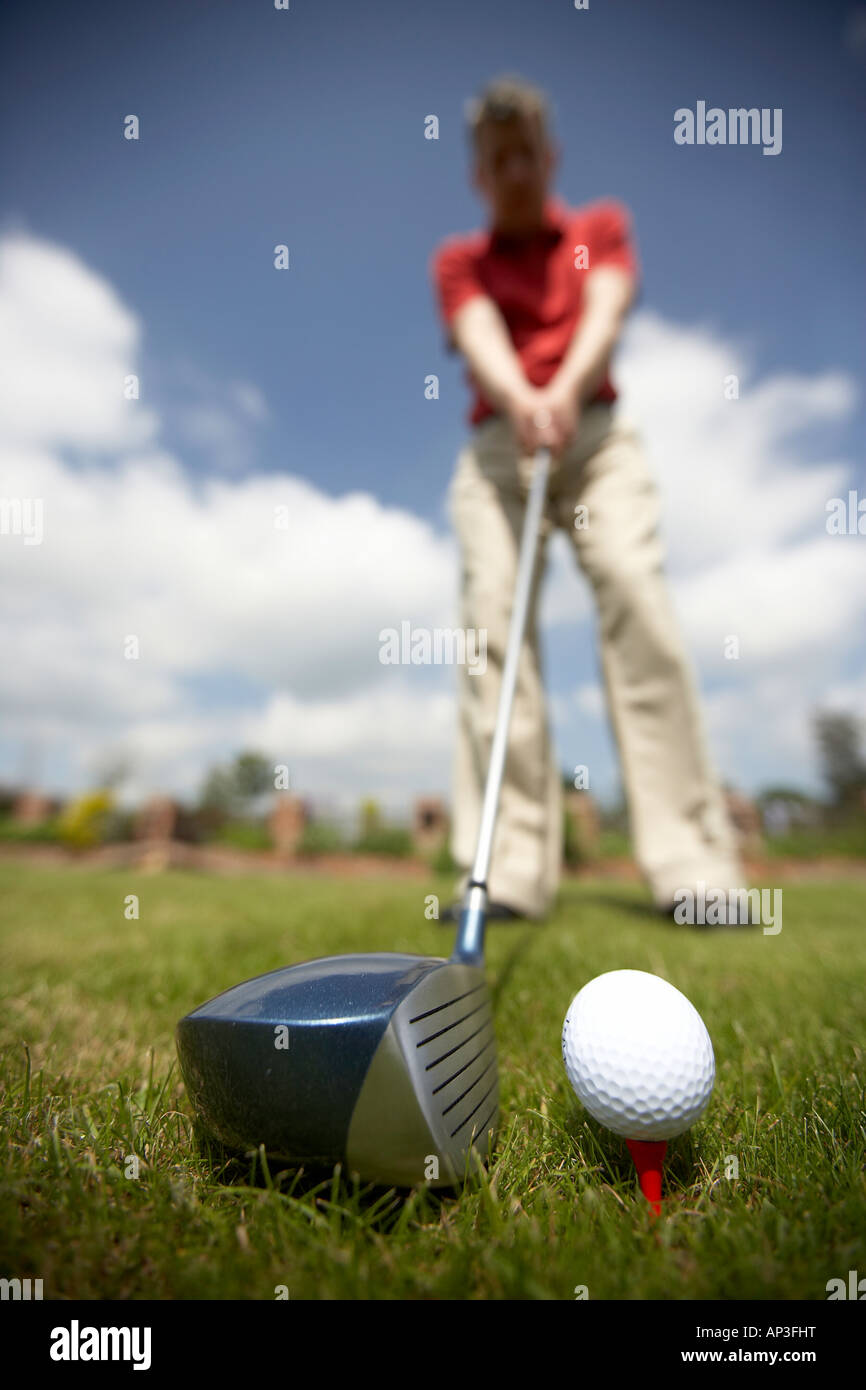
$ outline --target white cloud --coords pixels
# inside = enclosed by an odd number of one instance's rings
[[[548,566],[540,603],[540,622],[543,627],[552,627],[562,624],[574,625],[587,619],[592,613],[592,600],[589,585],[578,570],[574,550],[562,532],[557,531],[549,538],[547,556]]]
[[[800,457],[795,436],[823,422],[843,420],[852,410],[855,398],[853,383],[837,372],[811,378],[783,374],[750,385],[750,368],[737,349],[703,329],[682,329],[646,312],[631,326],[618,367],[624,411],[639,424],[662,495],[671,571],[687,575],[727,561],[734,554],[769,550],[824,531],[827,499],[838,494],[850,470],[846,463],[827,459],[814,464]],[[724,381],[731,373],[740,379],[740,399],[724,399]]]
[[[82,748],[109,736],[135,750],[135,764],[152,766],[152,784],[190,790],[195,767],[173,762],[185,748],[198,749],[200,760],[247,741],[267,749],[270,737],[292,730],[291,755],[336,766],[355,759],[356,770],[369,769],[392,747],[402,758],[404,784],[413,768],[424,786],[424,761],[410,745],[441,722],[441,709],[431,702],[431,681],[441,690],[454,673],[381,666],[379,634],[383,626],[453,626],[456,561],[453,545],[419,519],[358,492],[332,500],[300,479],[274,474],[195,487],[167,457],[135,455],[113,468],[71,469],[52,456],[6,452],[0,454],[6,496],[30,490],[44,500],[45,541],[29,549],[11,535],[0,546],[0,601],[5,649],[17,655],[0,669],[0,696],[7,712],[6,733],[58,735],[61,729]],[[224,717],[199,719],[226,698],[221,690],[241,682]],[[141,657],[125,660],[124,641],[137,637]],[[427,750],[428,777],[443,750],[437,744]],[[284,507],[288,530],[274,525]]]
[[[595,719],[603,719],[605,715],[605,697],[602,687],[596,683],[585,683],[577,688],[574,694],[575,704],[580,713]]]
[[[866,625],[866,580],[864,547],[825,535],[787,548],[742,552],[675,586],[679,606],[692,648],[699,653],[703,670],[719,674],[733,666],[723,647],[729,635],[739,639],[739,661],[750,668],[800,667],[807,653],[811,664],[828,671],[833,667],[834,655],[853,645]]]
[[[127,448],[152,436],[156,421],[152,413],[124,396],[125,377],[134,372],[141,331],[137,319],[122,303],[113,288],[65,249],[19,233],[0,239],[0,413],[4,441],[44,447],[107,451]]]
[[[421,691],[405,670],[385,668],[388,674],[375,684],[339,699],[304,702],[285,692],[272,697],[263,711],[249,716],[243,723],[246,745],[282,751],[293,775],[293,785],[348,805],[356,793],[365,791],[390,808],[404,808],[420,791],[448,794],[455,733],[455,706],[446,672],[446,690]]]

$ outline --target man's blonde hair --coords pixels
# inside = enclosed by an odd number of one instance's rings
[[[548,100],[544,93],[537,87],[515,74],[505,74],[489,82],[477,97],[471,99],[466,103],[465,110],[468,136],[473,147],[478,149],[480,131],[488,125],[519,119],[537,123],[545,142],[549,140],[550,109]]]

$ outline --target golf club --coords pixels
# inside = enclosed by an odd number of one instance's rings
[[[461,910],[454,951],[450,959],[393,953],[348,954],[277,969],[230,988],[182,1018],[176,1029],[177,1051],[189,1098],[201,1126],[231,1150],[249,1151],[263,1145],[268,1156],[297,1165],[333,1167],[337,1162],[363,1180],[398,1186],[455,1186],[487,1155],[498,1119],[498,1070],[491,1004],[483,962],[488,873],[518,667],[527,615],[550,464],[549,449],[537,450],[522,531],[515,592],[475,858]]]

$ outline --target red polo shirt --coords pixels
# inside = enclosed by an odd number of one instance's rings
[[[545,386],[561,364],[582,314],[586,275],[601,265],[618,266],[637,276],[638,266],[630,229],[630,217],[624,206],[613,200],[601,200],[581,208],[572,208],[553,197],[545,203],[542,229],[528,238],[514,238],[490,231],[449,237],[435,250],[430,264],[442,319],[449,330],[445,346],[455,350],[449,327],[457,311],[476,294],[485,294],[498,304],[529,383]],[[473,425],[496,412],[467,373],[467,379],[475,394],[469,420]],[[593,400],[615,401],[616,391],[607,375]],[[576,269],[575,260],[581,253],[586,265]]]

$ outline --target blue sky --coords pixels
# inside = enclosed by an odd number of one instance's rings
[[[484,214],[468,185],[462,104],[490,74],[517,69],[550,92],[563,156],[557,191],[573,204],[611,193],[632,209],[643,272],[642,296],[621,372],[643,417],[666,498],[671,569],[706,698],[713,751],[731,780],[750,787],[766,780],[816,784],[804,730],[809,708],[823,698],[854,708],[866,689],[861,614],[846,591],[860,582],[866,537],[838,538],[838,566],[824,547],[812,589],[830,607],[845,589],[842,611],[779,648],[773,636],[791,619],[767,608],[763,660],[732,674],[712,659],[716,635],[702,648],[694,594],[711,594],[702,610],[736,632],[752,575],[763,574],[767,600],[784,607],[784,576],[811,555],[808,516],[768,520],[761,570],[731,522],[761,496],[748,469],[715,518],[704,487],[689,513],[682,470],[715,467],[711,411],[672,437],[672,415],[692,413],[701,389],[676,362],[742,371],[751,411],[749,452],[778,471],[771,497],[864,485],[863,201],[866,10],[862,5],[636,3],[443,3],[427,6],[294,0],[284,13],[263,3],[8,4],[0,21],[7,79],[0,86],[6,290],[20,306],[20,285],[70,283],[78,266],[93,334],[140,376],[149,443],[171,473],[161,500],[195,530],[287,476],[300,483],[329,547],[340,530],[327,506],[362,493],[372,499],[383,551],[349,539],[340,554],[332,601],[400,550],[389,524],[414,537],[404,567],[363,613],[370,628],[400,617],[431,618],[438,566],[443,604],[455,582],[445,498],[467,411],[460,363],[445,354],[426,267],[442,236],[482,224]],[[298,627],[295,640],[316,656],[279,665],[219,633],[188,666],[167,642],[148,699],[123,693],[89,726],[88,690],[101,677],[103,600],[79,611],[93,645],[45,663],[70,581],[58,555],[41,570],[7,545],[4,558],[28,593],[44,595],[44,641],[10,614],[6,642],[20,652],[0,754],[0,778],[38,767],[41,780],[65,788],[84,782],[102,741],[135,749],[141,789],[167,779],[188,792],[207,762],[244,736],[286,740],[278,701],[302,700],[287,716],[292,731],[326,717],[365,723],[363,711],[334,703],[365,688],[375,708],[378,672],[332,623],[333,644]],[[599,706],[589,604],[563,553],[553,557],[544,635],[561,762],[596,766],[600,793],[612,791],[616,768]],[[136,433],[57,420],[48,435],[20,424],[3,455],[8,479],[34,478],[35,442],[53,451],[55,495],[116,528],[120,491],[104,492],[106,473],[126,477]],[[446,672],[403,672],[402,713],[417,727],[412,700],[435,701],[433,752],[408,758],[399,744],[297,762],[303,790],[387,787],[396,804],[413,777],[443,789],[452,689]],[[673,143],[673,111],[704,99],[709,105],[783,108],[783,152],[768,158],[756,147],[684,148]],[[127,601],[135,612],[159,591],[161,530],[155,513],[151,563]],[[702,572],[700,537],[723,523],[739,559],[734,577],[723,549]],[[780,741],[756,736],[744,714],[750,706],[770,727],[799,720]],[[664,411],[648,385],[660,352],[669,354]],[[57,689],[57,707],[37,713],[27,679]],[[121,120],[132,111],[141,118],[141,140],[121,139]],[[431,568],[428,588],[405,572],[421,553]],[[802,667],[810,668],[795,710],[784,694]],[[274,272],[273,246],[290,245],[291,271]],[[285,641],[277,606],[262,643]],[[441,375],[440,400],[424,400],[424,377]],[[299,577],[281,603],[301,607],[305,585]],[[440,139],[423,139],[427,115],[439,117]],[[742,458],[734,447],[721,465],[735,474]],[[82,563],[71,540],[64,564]],[[268,575],[255,588],[265,609]],[[816,502],[815,542],[824,519]]]

